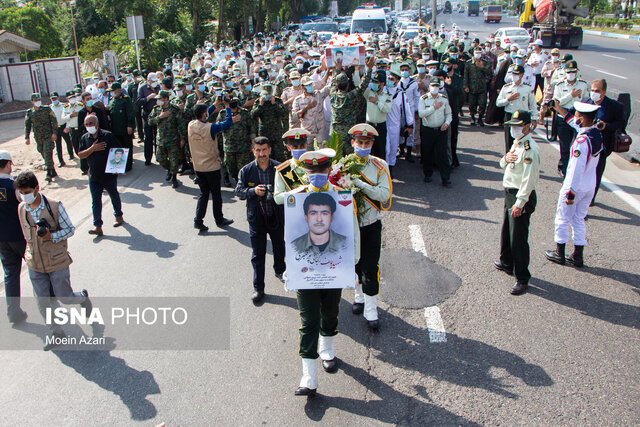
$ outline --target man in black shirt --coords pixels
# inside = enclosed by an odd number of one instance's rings
[[[102,224],[102,197],[103,189],[107,191],[110,197],[114,210],[115,222],[112,226],[117,227],[124,223],[120,197],[117,188],[117,174],[105,173],[108,158],[109,150],[113,148],[119,148],[118,143],[112,133],[98,128],[98,120],[96,116],[90,115],[85,118],[84,125],[87,131],[82,137],[80,143],[80,151],[78,155],[81,159],[87,159],[89,170],[89,186],[92,198],[93,223],[95,228],[89,231],[90,235],[103,236]]]
[[[77,131],[80,138],[87,133],[84,123],[86,117],[90,115],[95,115],[98,120],[100,129],[109,130],[109,125],[108,118],[104,110],[96,106],[96,100],[92,99],[92,95],[88,92],[84,92],[82,95],[82,100],[84,108],[78,112],[78,127]],[[80,163],[81,170],[83,175],[87,175],[88,169],[87,160],[81,158]]]

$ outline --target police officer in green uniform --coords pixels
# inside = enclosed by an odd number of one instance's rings
[[[108,106],[111,126],[111,131],[119,142],[120,147],[129,149],[129,154],[127,159],[126,170],[127,172],[132,169],[133,153],[133,132],[135,125],[135,116],[134,105],[130,97],[122,93],[121,84],[117,82],[111,84],[110,89],[112,96]]]
[[[167,181],[172,180],[172,188],[178,188],[180,184],[177,178],[177,172],[183,160],[183,148],[186,142],[185,128],[183,124],[183,118],[182,111],[176,106],[170,103],[171,92],[162,89],[156,96],[157,102],[149,116],[149,123],[153,126],[157,126],[157,148],[156,157],[160,165],[167,170]]]
[[[476,112],[478,115],[478,125],[484,126],[483,118],[486,110],[487,98],[487,79],[492,75],[490,65],[482,57],[482,49],[478,47],[473,51],[474,58],[466,62],[464,69],[464,92],[468,94],[468,98],[471,121],[471,126],[476,126]]]
[[[328,372],[335,372],[338,368],[332,339],[337,335],[338,314],[342,288],[336,289],[306,289],[297,291],[297,301],[301,320],[299,353],[302,358],[302,366],[303,374],[295,395],[313,397],[316,393],[318,379],[318,356],[322,359],[323,369]],[[327,181],[331,166],[331,160],[335,155],[335,151],[331,149],[323,149],[304,153],[300,159],[309,177],[310,184],[298,187],[294,192],[299,193],[304,192],[317,193],[343,190],[336,186]],[[353,218],[354,224],[354,257],[357,264],[360,254],[359,231],[357,216],[354,208]],[[335,213],[335,200],[329,196],[327,202]]]
[[[58,124],[54,113],[49,106],[45,106],[41,105],[41,97],[39,93],[32,93],[31,98],[32,107],[27,112],[25,118],[25,144],[30,145],[30,134],[33,129],[37,150],[43,158],[47,172],[45,180],[49,182],[57,175],[54,167],[53,156],[53,151],[57,135]]]
[[[533,88],[529,85],[522,82],[524,71],[524,67],[515,64],[512,69],[513,81],[504,85],[500,91],[496,101],[496,107],[505,107],[505,122],[510,120],[513,113],[518,110],[530,112],[531,117],[531,131],[533,131],[537,125],[537,121],[539,114]],[[509,152],[513,141],[509,127],[505,126],[504,130],[505,140],[505,152]]]
[[[494,266],[498,269],[516,277],[516,282],[509,293],[516,295],[525,293],[531,276],[528,268],[530,259],[528,239],[530,218],[535,209],[537,200],[535,189],[538,185],[540,166],[540,151],[538,146],[531,136],[532,118],[530,112],[523,110],[516,110],[505,124],[514,139],[514,143],[507,154],[500,161],[500,165],[504,170],[503,185],[505,189],[505,200],[501,239],[500,259],[494,262]]]
[[[228,174],[237,181],[239,172],[244,166],[252,161],[251,142],[256,136],[256,127],[250,113],[247,109],[240,107],[238,98],[231,98],[229,104],[234,120],[234,125],[228,129],[222,132],[223,140],[224,162],[224,167]],[[226,120],[226,114],[224,110],[219,113],[217,121],[220,124]]]
[[[363,313],[371,330],[378,330],[379,324],[377,309],[377,295],[380,289],[380,269],[379,262],[381,246],[381,233],[382,229],[381,212],[390,208],[392,195],[392,184],[388,166],[385,160],[370,155],[377,132],[375,128],[368,124],[359,124],[352,127],[349,131],[353,138],[352,143],[354,150],[354,156],[360,166],[359,170],[360,178],[354,179],[354,183],[360,190],[364,196],[365,206],[359,207],[360,251],[360,259],[356,266],[356,271],[358,279],[352,311],[355,315]]]
[[[281,136],[284,131],[282,124],[284,120],[288,119],[289,111],[280,98],[273,95],[273,87],[271,83],[263,83],[261,86],[261,97],[255,102],[251,112],[251,117],[258,122],[258,135],[267,137],[272,145],[272,157],[277,161],[282,162],[286,161],[288,157],[284,145],[281,140]]]
[[[189,122],[195,119],[195,117],[192,110],[186,110],[186,103],[188,95],[186,88],[186,81],[180,81],[175,84],[174,96],[170,101],[171,104],[177,107],[182,111],[183,117],[184,134],[187,135],[187,127]],[[185,175],[189,173],[194,173],[193,166],[191,162],[191,155],[187,136],[186,142],[183,148],[183,156],[184,154],[183,162],[178,172],[181,175]]]

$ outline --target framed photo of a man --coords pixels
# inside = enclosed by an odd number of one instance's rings
[[[129,152],[129,148],[111,148],[109,151],[107,163],[105,170],[105,173],[125,174],[127,160]]]
[[[328,47],[325,49],[326,65],[330,68],[334,67],[337,59],[342,59],[342,65],[346,67],[349,66],[365,65],[365,49],[364,45],[355,45],[357,46]]]
[[[288,193],[285,200],[285,235],[287,276],[286,287],[291,290],[304,289],[321,289],[354,288],[356,284],[354,246],[354,203],[350,192],[335,192]]]

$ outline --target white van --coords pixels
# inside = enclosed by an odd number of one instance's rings
[[[359,33],[367,34],[373,32],[377,34],[387,34],[387,27],[386,16],[383,8],[376,6],[361,6],[353,12],[350,34]]]

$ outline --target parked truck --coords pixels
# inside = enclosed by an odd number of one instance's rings
[[[443,14],[452,14],[452,6],[451,1],[448,0],[444,3]]]
[[[480,10],[479,1],[477,0],[469,0],[468,2],[467,15],[469,16],[473,15],[475,16],[479,16]]]
[[[582,28],[573,24],[575,17],[587,17],[589,13],[589,9],[582,7],[577,7],[581,0],[524,0],[520,7],[520,13],[519,23],[520,27],[527,28],[534,39],[541,39],[545,48],[552,48],[559,44],[561,48],[565,49],[570,48],[578,48],[582,45],[583,37]]]

